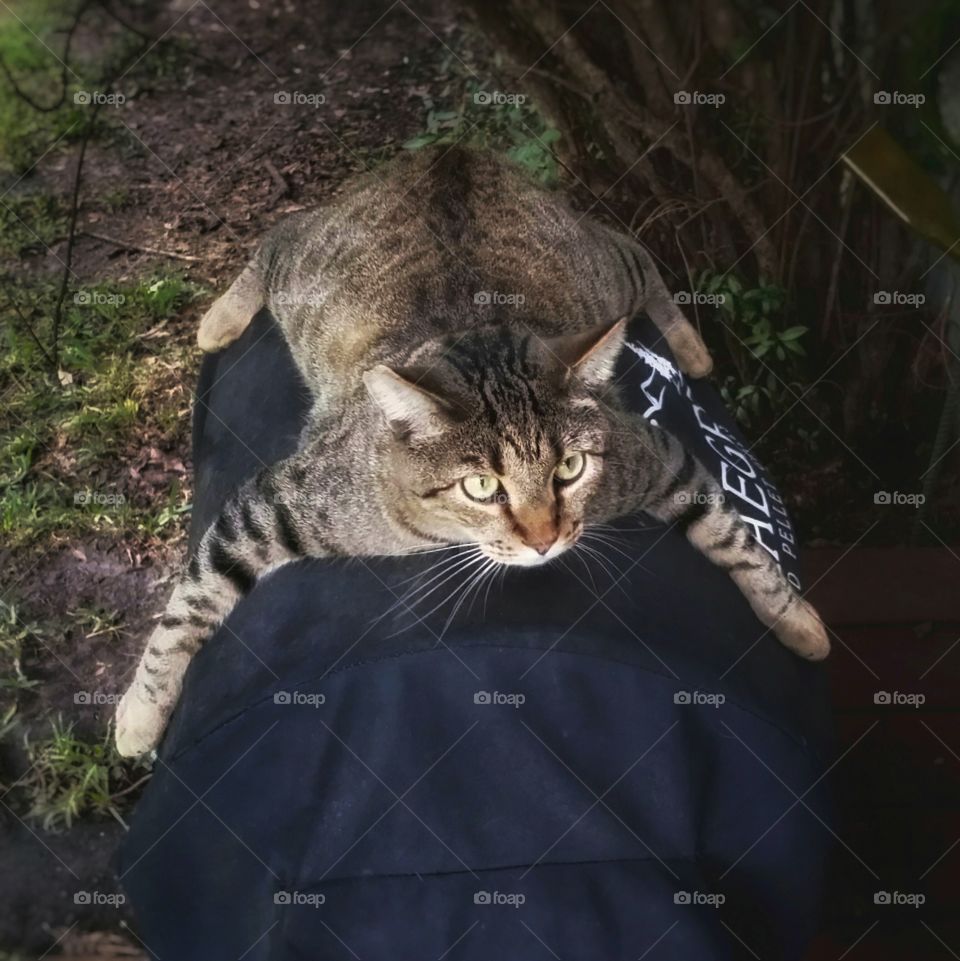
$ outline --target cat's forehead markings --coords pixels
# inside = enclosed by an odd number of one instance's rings
[[[532,469],[539,469],[543,462],[542,451],[536,443],[528,442],[519,445],[508,440],[508,446],[503,449],[502,470],[497,470],[498,475],[505,476],[524,475]]]

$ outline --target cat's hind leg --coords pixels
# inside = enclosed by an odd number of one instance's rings
[[[685,315],[662,279],[650,255],[638,246],[637,255],[641,261],[646,283],[643,308],[665,339],[683,372],[694,378],[706,377],[713,369],[713,360],[701,336]]]
[[[206,352],[214,352],[222,349],[240,337],[253,318],[266,303],[261,273],[258,259],[254,259],[240,274],[226,292],[213,303],[201,320],[197,337],[200,348]]]
[[[639,311],[644,311],[651,319],[667,343],[681,370],[690,377],[701,378],[710,373],[713,366],[712,358],[698,331],[686,317],[663,280],[651,255],[634,239],[606,227],[601,227],[600,241],[602,248],[610,254],[610,263],[615,264],[614,273],[620,281],[614,285],[616,305],[610,316],[632,316]]]

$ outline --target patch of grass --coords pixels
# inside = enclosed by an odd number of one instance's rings
[[[417,150],[428,146],[459,143],[469,146],[490,149],[505,153],[537,182],[546,186],[554,186],[558,181],[558,166],[550,146],[560,138],[560,132],[549,125],[533,103],[523,94],[500,92],[494,84],[483,84],[472,78],[465,78],[459,96],[453,103],[441,106],[428,101],[425,130],[404,143],[404,149]]]
[[[118,24],[94,4],[86,5],[70,48],[65,87],[62,61],[66,34],[77,16],[77,4],[69,0],[20,0],[15,10],[5,4],[0,9],[0,54],[20,92],[4,77],[0,77],[0,173],[17,177],[30,171],[41,156],[80,140],[94,122],[96,134],[124,131],[110,105],[95,117],[91,104],[91,96],[124,93],[105,89],[111,76],[121,74],[126,89],[173,77],[182,82],[188,64],[179,42],[165,36],[150,46],[141,58],[142,40]],[[45,109],[36,109],[30,101]]]
[[[11,783],[0,784],[3,793],[18,812],[51,832],[69,827],[76,818],[88,815],[109,815],[121,821],[127,798],[145,778],[148,763],[127,761],[116,753],[109,725],[94,741],[77,734],[72,723],[64,723],[60,716],[50,719],[46,735],[37,738],[22,736],[23,774]],[[61,621],[39,623],[29,619],[14,602],[0,600],[0,740],[12,747],[22,723],[19,718],[20,696],[38,686],[40,682],[27,676],[22,663],[30,648],[51,649],[72,631],[81,631],[86,639],[106,635],[118,637],[122,631],[122,613],[94,607],[81,607],[69,612]]]
[[[192,505],[184,500],[179,484],[175,480],[171,485],[167,497],[163,503],[155,505],[151,511],[141,514],[137,519],[138,527],[146,534],[162,538],[170,529],[176,529],[184,522],[185,516],[190,512]]]
[[[16,17],[9,8],[0,14],[0,54],[23,92],[39,104],[51,107],[59,97],[61,86],[61,67],[58,59],[64,42],[57,32],[70,22],[70,8],[60,0],[35,0],[29,4],[17,4]],[[37,111],[14,91],[4,78],[0,83],[0,170],[18,175],[30,169],[41,154],[55,143],[67,144],[82,136],[87,115],[81,106],[74,103],[71,90],[58,108],[48,111]]]
[[[59,366],[55,376],[37,342],[50,349],[56,285],[43,283],[19,291],[19,309],[0,310],[0,393],[6,401],[0,412],[0,532],[9,546],[23,546],[53,534],[63,537],[105,530],[169,533],[187,506],[178,487],[156,509],[129,497],[130,474],[123,462],[146,444],[171,448],[178,446],[188,428],[190,393],[183,379],[192,366],[192,348],[172,337],[167,326],[200,291],[177,275],[127,285],[97,284],[67,297],[59,340]]]
[[[105,192],[95,199],[100,206],[112,213],[117,212],[129,206],[132,202],[131,192],[127,188],[121,187]]]
[[[117,640],[124,632],[123,627],[123,613],[116,610],[108,610],[95,606],[81,606],[67,613],[70,625],[75,628],[87,639],[102,636],[107,636]]]
[[[33,193],[6,197],[0,203],[0,254],[12,257],[22,257],[28,254],[44,252],[58,236],[62,236],[66,230],[66,213],[59,200],[49,195]]]
[[[39,625],[24,621],[16,605],[0,599],[0,708],[4,713],[4,721],[10,721],[6,713],[14,711],[18,692],[29,689],[37,684],[36,680],[28,678],[23,670],[22,664],[25,644],[40,631]]]
[[[122,824],[123,799],[143,777],[137,778],[135,768],[116,753],[111,730],[100,741],[88,741],[75,736],[72,724],[66,724],[58,717],[52,721],[49,737],[35,741],[26,740],[25,748],[29,765],[27,772],[17,784],[17,792],[28,801],[26,817],[37,822],[48,832],[70,827],[74,820],[83,816],[112,816]]]

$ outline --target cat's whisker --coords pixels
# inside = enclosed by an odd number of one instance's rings
[[[618,552],[628,559],[633,560],[636,556],[636,545],[629,537],[621,536],[617,531],[596,531],[589,528],[581,537],[616,548]]]
[[[467,583],[460,596],[447,618],[445,623],[440,633],[440,641],[445,635],[447,630],[453,621],[458,611],[474,589],[480,585],[484,578],[494,565],[499,564],[496,560],[488,559],[487,563],[480,568],[479,571],[475,572],[468,578]]]
[[[474,546],[471,541],[462,542],[447,544],[439,546],[406,551],[402,556],[418,556],[452,550],[453,549]]]
[[[423,584],[417,586],[406,593],[401,599],[401,603],[411,607],[415,606],[456,575],[474,566],[483,556],[478,550],[453,559]],[[430,585],[434,585],[430,590],[426,590]]]
[[[594,593],[598,593],[598,588],[591,569],[582,554],[577,552],[575,548],[569,553],[574,557],[582,564],[590,580]],[[567,567],[567,570],[573,573],[572,568]],[[564,560],[561,556],[560,560]]]
[[[461,550],[458,554],[441,558],[428,567],[415,573],[399,582],[396,586],[401,587],[427,575],[441,567],[469,554],[469,550]],[[472,545],[464,545],[468,548]]]
[[[458,573],[472,566],[472,562],[476,560],[476,556],[471,553],[464,556],[458,556],[447,560],[441,565],[442,569],[435,573],[424,583],[413,588],[402,595],[397,597],[394,603],[382,614],[376,620],[374,624],[402,607],[417,618],[413,608]],[[429,590],[431,584],[435,585]]]
[[[484,598],[482,612],[485,616],[491,589],[496,582],[498,578],[502,581],[506,577],[507,565],[499,564],[493,570],[487,586]]]
[[[582,537],[578,544],[588,556],[594,558],[611,581],[611,587],[616,587],[629,599],[630,595],[626,591],[623,586],[623,580],[626,572],[621,571],[613,561],[599,550],[587,543],[583,543]]]
[[[496,562],[491,559],[491,563],[482,568],[478,576],[464,596],[463,601],[465,604],[467,597],[470,597],[469,604],[465,611],[465,615],[469,617],[475,603],[480,594],[484,580],[489,576]]]
[[[593,532],[582,535],[581,540],[587,540],[588,543],[594,543],[608,548],[614,551],[622,557],[629,561],[635,560],[634,556],[623,549],[622,543],[618,539],[608,535]]]
[[[622,533],[634,533],[658,528],[662,528],[663,524],[657,523],[635,527],[625,527],[613,524],[597,523],[591,523],[585,528],[586,532],[597,531],[603,531],[617,534]]]
[[[610,562],[599,550],[585,543],[581,543],[580,546],[582,551],[587,557],[595,560],[602,571],[611,581],[615,581],[615,574],[611,571]]]
[[[486,605],[490,590],[500,573],[505,569],[505,565],[498,563],[489,569],[489,574],[486,580],[487,584],[483,602],[482,613],[486,612]],[[479,599],[480,592],[478,588],[477,595]]]
[[[478,564],[487,559],[478,549],[476,556],[472,556],[427,592],[415,600],[413,604],[407,603],[406,606],[408,611],[415,619],[417,623],[425,623],[427,619],[449,602],[452,597],[456,596],[462,585],[457,585],[437,604],[426,613],[422,615],[417,614],[414,608],[445,584],[458,575],[464,574]],[[394,637],[413,626],[408,625],[389,637]]]

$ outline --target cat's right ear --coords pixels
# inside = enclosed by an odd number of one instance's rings
[[[384,365],[379,365],[363,373],[363,380],[369,394],[380,408],[397,439],[424,438],[442,433],[449,425],[450,412],[447,404],[439,397],[410,379]]]
[[[617,360],[625,344],[627,323],[628,318],[624,317],[611,325],[602,325],[578,334],[556,337],[544,342],[551,358],[561,366],[565,382],[573,375],[587,387],[598,387],[608,382],[613,376]]]

